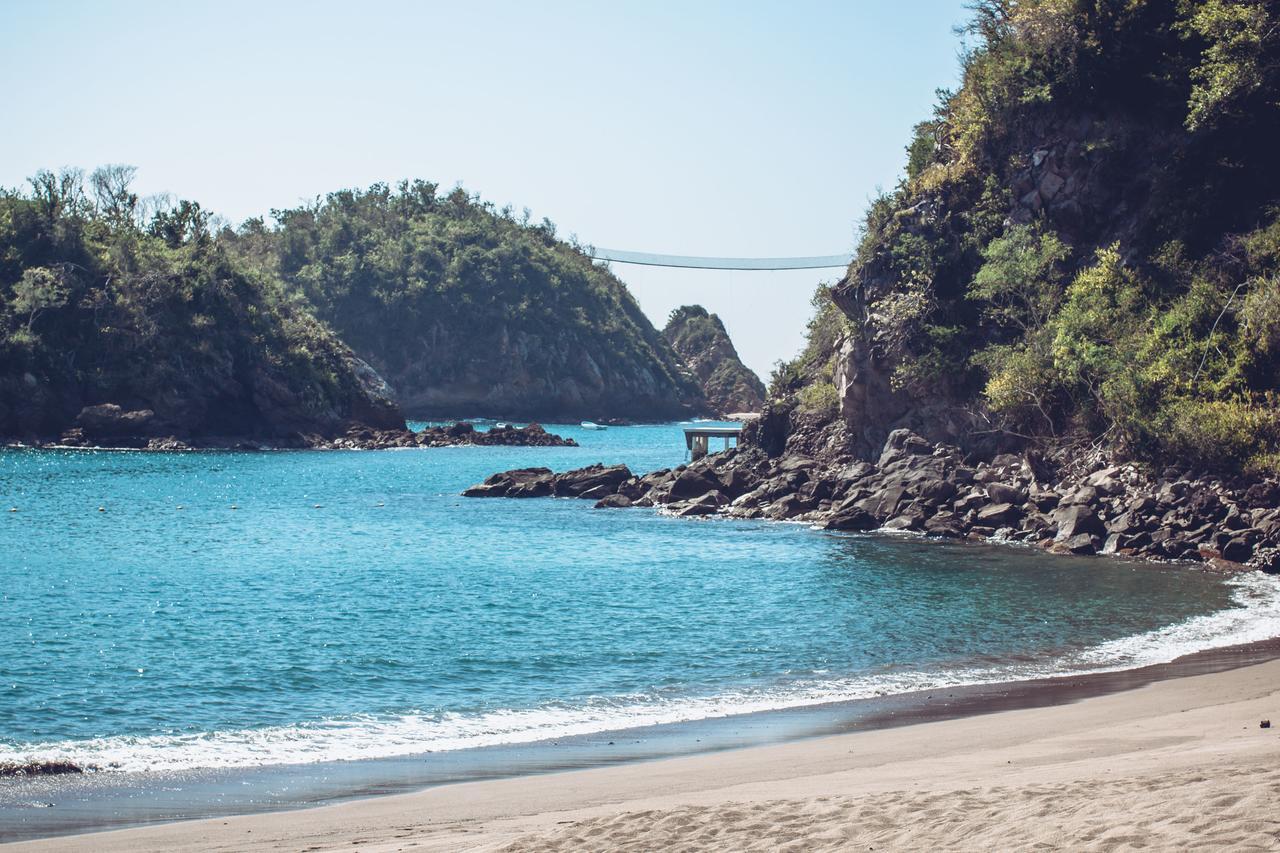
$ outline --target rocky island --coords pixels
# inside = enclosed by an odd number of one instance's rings
[[[720,318],[698,305],[679,307],[672,312],[662,334],[664,339],[681,358],[700,386],[708,407],[717,415],[722,417],[738,414],[760,412],[765,400],[767,390],[757,375],[743,364]]]

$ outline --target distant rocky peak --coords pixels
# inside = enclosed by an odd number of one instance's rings
[[[719,415],[760,411],[764,403],[765,387],[757,375],[743,364],[720,318],[698,305],[677,307],[671,314],[662,334],[702,389],[709,407]]]

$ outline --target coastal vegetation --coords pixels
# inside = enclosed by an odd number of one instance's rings
[[[333,437],[353,423],[385,428],[405,425],[377,377],[273,278],[241,261],[215,232],[215,220],[195,202],[140,198],[131,188],[133,169],[107,165],[87,175],[78,169],[37,173],[26,190],[0,191],[0,434],[11,437],[109,438],[114,435],[204,437],[226,436],[297,440],[302,436]]]
[[[1273,144],[1280,135],[1280,19],[1273,4],[1251,0],[1182,0],[1176,3],[1063,0],[981,0],[966,27],[961,86],[939,94],[934,113],[915,128],[902,181],[868,207],[857,256],[840,284],[821,293],[806,352],[777,371],[772,388],[776,407],[834,415],[830,389],[843,388],[838,407],[844,421],[862,432],[860,453],[873,453],[893,427],[907,425],[931,438],[997,450],[1031,446],[1048,451],[1094,446],[1155,465],[1175,464],[1213,472],[1257,474],[1280,470],[1280,171]]]
[[[121,444],[169,440],[226,443],[246,438],[315,445],[358,431],[357,443],[413,442],[402,435],[373,437],[377,430],[404,430],[401,405],[419,417],[494,416],[532,418],[628,417],[649,420],[709,412],[697,375],[649,322],[623,284],[572,241],[558,240],[552,223],[497,209],[460,189],[439,197],[435,185],[420,181],[332,193],[316,202],[230,227],[193,201],[141,197],[132,190],[134,168],[112,164],[87,174],[77,169],[37,173],[26,188],[0,191],[0,434],[11,439]],[[738,366],[713,364],[712,386],[728,400],[753,388],[727,337],[718,345]]]

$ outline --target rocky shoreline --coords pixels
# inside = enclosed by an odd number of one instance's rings
[[[755,445],[736,448],[685,465],[637,476],[624,466],[593,466],[557,474],[546,468],[518,469],[497,474],[463,492],[468,497],[573,497],[596,500],[596,508],[651,506],[680,517],[722,516],[805,522],[824,529],[843,531],[909,531],[936,537],[1024,543],[1057,553],[1117,555],[1157,561],[1193,561],[1222,571],[1280,570],[1280,483],[1270,479],[1243,485],[1212,477],[1192,477],[1171,470],[1154,477],[1133,465],[1083,464],[1068,474],[1053,471],[1033,456],[1007,453],[973,463],[955,446],[931,443],[906,429],[892,431],[877,461],[825,461],[790,453],[773,459]]]
[[[78,426],[67,430],[55,438],[8,441],[7,447],[130,449],[156,451],[180,451],[202,449],[266,450],[279,449],[384,449],[473,445],[486,446],[577,447],[577,441],[547,431],[537,422],[522,427],[499,425],[482,432],[466,421],[416,431],[405,428],[380,429],[364,425],[352,425],[340,436],[330,436],[301,432],[286,436],[267,438],[205,436],[181,438],[177,436],[147,434],[152,415],[149,410],[123,411],[120,407],[109,404],[96,407],[89,417],[82,413]]]

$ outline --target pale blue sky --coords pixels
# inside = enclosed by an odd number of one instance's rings
[[[419,177],[450,187],[459,182],[499,205],[526,207],[594,246],[649,252],[722,256],[823,255],[849,251],[869,195],[899,179],[911,125],[929,114],[936,88],[956,85],[958,40],[952,28],[966,18],[962,0],[724,3],[142,2],[0,2],[0,80],[4,81],[5,132],[0,133],[0,185],[17,186],[37,169],[125,162],[139,167],[138,191],[192,198],[234,222],[344,187]],[[722,316],[747,364],[766,377],[772,364],[800,348],[812,287],[840,271],[756,272],[680,271],[614,264],[657,326],[679,303],[698,302]]]

